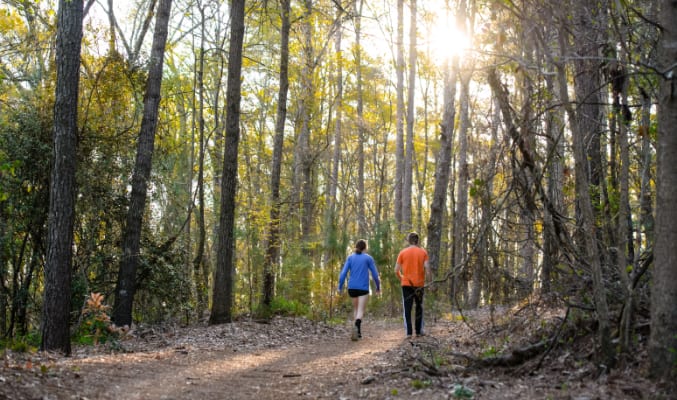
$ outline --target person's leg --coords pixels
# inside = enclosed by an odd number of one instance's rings
[[[410,336],[412,333],[412,327],[411,314],[412,308],[414,301],[414,292],[412,287],[406,286],[402,286],[403,305],[403,309],[405,328],[407,336]]]
[[[359,304],[359,297],[352,297],[351,300],[352,300],[353,310],[353,320],[355,320],[357,319]]]
[[[357,309],[355,317],[356,320],[360,320],[363,318],[365,310],[366,310],[366,305],[368,301],[369,295],[364,295],[356,298],[357,300]]]
[[[354,325],[351,332],[351,340],[355,341],[359,338],[359,334],[357,326],[357,318],[359,307],[359,297],[351,297],[353,306],[353,315]]]
[[[369,295],[365,295],[357,297],[358,303],[357,310],[355,318],[355,324],[357,328],[358,336],[360,338],[362,337],[361,332],[361,324],[364,313],[366,309],[366,305],[368,301]]]
[[[417,288],[415,292],[415,314],[416,312],[415,321],[415,330],[417,335],[421,335],[423,332],[424,323],[423,316],[423,300],[424,288]]]

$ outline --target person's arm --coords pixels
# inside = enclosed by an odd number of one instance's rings
[[[348,271],[350,268],[350,258],[348,258],[345,263],[339,277],[338,293],[341,294],[345,281]]]
[[[370,261],[369,267],[371,271],[376,287],[376,292],[380,294],[380,279],[379,274],[374,261],[373,258]]]

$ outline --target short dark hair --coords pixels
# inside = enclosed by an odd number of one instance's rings
[[[355,252],[358,253],[362,253],[367,248],[367,244],[366,240],[362,239],[360,239],[356,241],[355,246]]]
[[[419,237],[418,233],[414,232],[410,232],[407,236],[407,241],[411,244],[417,245],[419,242]]]

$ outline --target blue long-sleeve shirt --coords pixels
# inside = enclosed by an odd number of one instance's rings
[[[350,276],[348,280],[348,289],[369,290],[369,272],[376,285],[376,290],[380,292],[380,281],[378,272],[373,258],[369,255],[365,253],[352,253],[347,259],[340,274],[338,290],[341,292],[343,288],[348,273],[350,270]]]

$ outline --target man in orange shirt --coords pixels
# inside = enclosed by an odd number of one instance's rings
[[[396,276],[400,279],[402,288],[404,316],[407,337],[411,337],[412,333],[412,326],[411,315],[412,307],[415,302],[415,318],[414,329],[417,336],[424,336],[423,327],[424,327],[423,316],[423,297],[426,278],[430,281],[431,277],[427,251],[419,246],[419,236],[416,232],[412,232],[407,235],[408,247],[400,251],[397,260],[395,268]]]

